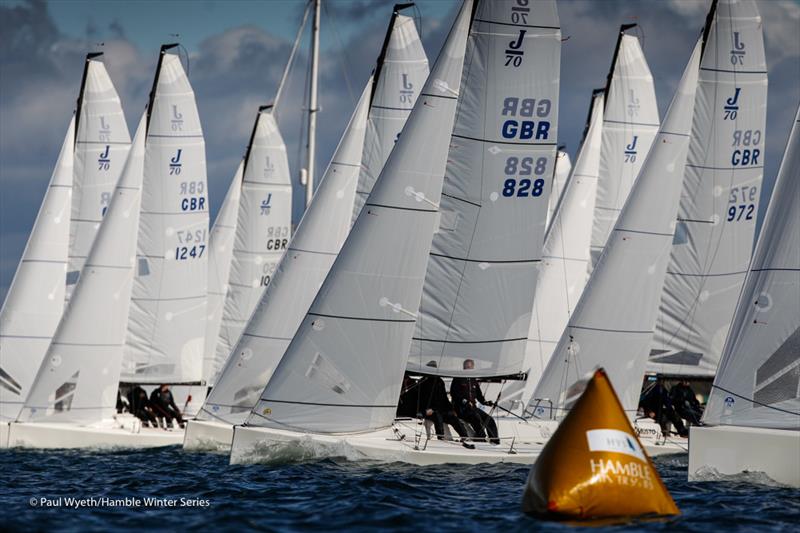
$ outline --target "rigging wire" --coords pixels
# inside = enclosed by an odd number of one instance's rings
[[[328,2],[322,2],[323,13],[330,19],[330,24],[327,25],[330,26],[338,44],[337,54],[350,98],[355,102],[356,98],[350,78],[348,74],[350,67],[342,40],[337,28],[338,26],[332,11],[329,11],[327,6]]]
[[[307,22],[311,7],[313,4],[313,0],[309,0],[307,4],[295,39],[291,51],[275,93],[275,96],[273,102],[273,113],[277,115],[278,104],[288,77],[291,67],[292,66]]]

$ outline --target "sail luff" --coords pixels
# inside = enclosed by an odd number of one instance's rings
[[[71,119],[45,195],[0,312],[0,421],[6,422],[17,418],[60,320],[64,307],[65,283],[69,243],[69,218],[73,175],[75,115]]]

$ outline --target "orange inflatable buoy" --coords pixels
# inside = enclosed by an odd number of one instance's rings
[[[559,519],[576,519],[626,517],[649,515],[676,515],[680,512],[638,439],[622,407],[604,370],[600,369],[595,372],[583,393],[547,443],[530,472],[523,498],[523,512]]]

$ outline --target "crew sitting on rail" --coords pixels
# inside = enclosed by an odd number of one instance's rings
[[[480,384],[476,379],[459,377],[452,380],[450,391],[451,396],[459,417],[470,424],[477,439],[485,440],[488,432],[489,442],[496,445],[500,444],[497,427],[493,418],[478,407],[478,403],[492,407],[494,403],[485,399],[480,388]],[[474,370],[474,360],[466,359],[463,364],[463,370]]]
[[[130,389],[127,395],[128,404],[130,412],[136,417],[141,420],[144,426],[158,427],[158,423],[154,414],[146,391],[141,386],[137,385]]]
[[[646,416],[655,420],[660,426],[662,430],[662,434],[667,437],[670,433],[669,428],[670,421],[674,426],[681,437],[688,437],[688,432],[681,419],[674,410],[669,392],[664,385],[663,378],[659,377],[653,387],[645,393],[640,401],[640,407],[642,407]]]
[[[182,429],[185,425],[180,411],[175,403],[174,398],[167,384],[162,384],[151,393],[150,399],[151,405],[156,416],[165,421],[165,427],[173,428],[172,420],[175,419]]]
[[[673,386],[670,391],[670,397],[673,406],[677,414],[691,425],[701,425],[701,421],[703,409],[694,392],[691,387],[688,379],[681,379],[678,383]]]

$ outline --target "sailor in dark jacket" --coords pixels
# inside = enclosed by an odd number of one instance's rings
[[[127,396],[130,412],[142,421],[145,426],[150,425],[157,427],[157,420],[153,413],[147,393],[141,386],[137,385],[128,391]]]
[[[473,449],[474,445],[467,443],[466,439],[469,435],[461,421],[458,417],[447,395],[445,386],[441,377],[435,376],[424,376],[419,383],[419,397],[420,413],[424,418],[432,421],[439,440],[445,439],[444,430],[444,424],[446,423],[453,427],[461,438],[463,445],[468,448]]]
[[[487,433],[491,444],[500,444],[497,427],[494,419],[478,407],[478,403],[487,406],[494,406],[493,402],[485,400],[478,381],[473,378],[454,378],[451,384],[450,393],[459,417],[469,423],[478,439],[486,439]],[[475,362],[471,359],[466,359],[463,364],[464,370],[472,370]]]
[[[182,428],[184,424],[180,411],[175,403],[174,398],[167,384],[163,384],[151,393],[150,400],[154,413],[160,418],[164,418],[168,426],[172,428],[172,420],[175,419]]]
[[[688,437],[688,433],[681,419],[674,410],[670,395],[664,384],[663,379],[659,378],[653,387],[645,393],[640,401],[640,406],[643,408],[645,415],[655,420],[661,427],[664,436],[669,435],[669,423],[671,422],[681,437]]]
[[[703,411],[702,407],[688,381],[689,380],[683,379],[673,386],[670,391],[670,398],[677,415],[686,420],[692,425],[700,425]]]

